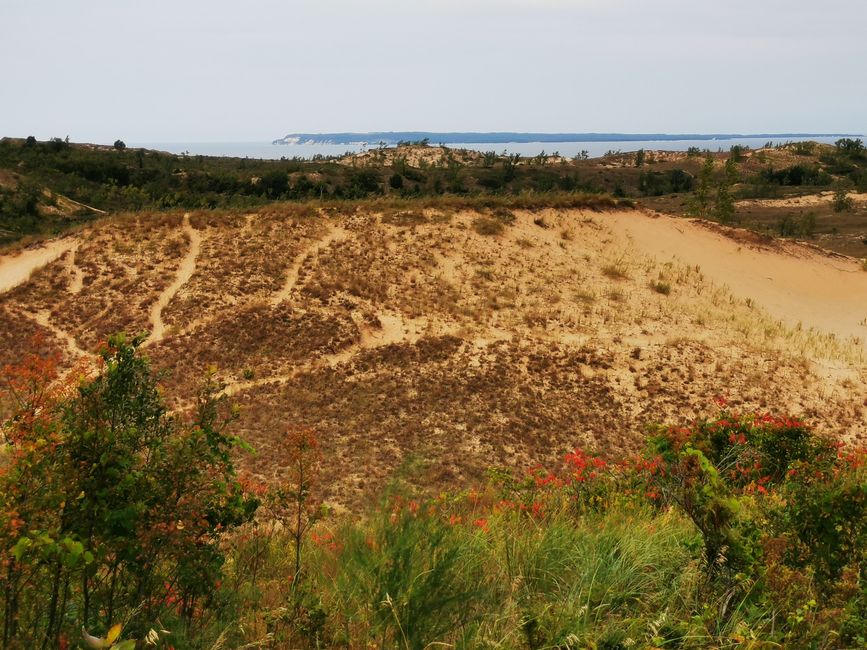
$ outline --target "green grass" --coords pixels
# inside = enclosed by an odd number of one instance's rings
[[[669,512],[655,513],[643,508],[625,508],[615,513],[576,519],[566,508],[539,521],[516,511],[500,511],[476,518],[471,510],[460,516],[425,512],[427,505],[418,510],[385,508],[370,518],[338,524],[331,532],[308,543],[305,573],[296,592],[288,581],[271,587],[284,593],[246,604],[245,630],[265,629],[261,622],[271,615],[261,604],[300,598],[306,617],[315,612],[316,625],[285,626],[273,641],[292,647],[370,647],[417,649],[441,647],[470,648],[586,648],[616,638],[643,648],[655,634],[653,624],[663,611],[675,621],[689,620],[701,572],[693,550],[695,534],[690,522]],[[687,633],[676,626],[670,626],[671,643]],[[278,538],[272,540],[273,549],[283,548],[284,542]],[[272,575],[280,570],[279,564],[261,572]],[[706,630],[692,635],[707,636]],[[278,549],[270,557],[280,558]]]

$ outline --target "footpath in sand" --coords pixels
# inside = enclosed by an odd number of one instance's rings
[[[660,215],[650,216],[633,212],[606,214],[605,223],[615,235],[638,252],[664,263],[673,259],[691,266],[698,266],[705,277],[721,286],[725,286],[737,297],[754,301],[772,316],[790,325],[832,333],[840,339],[854,337],[867,342],[867,273],[858,260],[836,256],[792,242],[774,241],[765,246],[757,241],[744,241],[727,236],[715,226],[704,222]]]
[[[73,250],[77,245],[76,241],[72,239],[52,240],[38,247],[27,249],[17,255],[0,257],[0,293],[6,292],[27,281],[32,273],[57,259],[69,250]]]
[[[183,227],[189,239],[190,244],[188,252],[181,262],[176,274],[175,280],[161,294],[150,310],[150,320],[152,327],[151,335],[146,342],[147,346],[164,340],[166,328],[162,315],[164,310],[180,290],[189,280],[195,272],[197,259],[200,253],[201,245],[201,235],[190,223],[189,214],[185,214],[183,220]]]

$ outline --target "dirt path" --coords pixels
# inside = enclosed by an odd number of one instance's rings
[[[794,327],[801,326],[833,334],[841,339],[854,337],[867,342],[867,272],[855,260],[827,256],[806,246],[784,242],[774,249],[758,249],[734,240],[691,220],[666,216],[651,216],[636,212],[607,214],[601,221],[624,243],[640,253],[664,262],[674,259],[691,266],[698,266],[704,276],[718,285],[726,287],[738,298],[755,302],[772,316]]]
[[[360,335],[359,341],[335,353],[324,356],[295,368],[291,372],[257,379],[238,381],[229,381],[224,393],[229,396],[263,385],[286,383],[300,374],[311,372],[326,367],[334,367],[349,362],[362,351],[397,343],[418,341],[423,335],[421,325],[413,321],[407,321],[398,313],[379,313],[378,318],[381,325],[381,329],[373,329],[361,323],[360,315],[353,314],[353,319],[358,326]]]
[[[50,241],[37,248],[28,249],[16,255],[0,257],[0,293],[4,293],[27,281],[33,272],[56,260],[68,251],[78,247],[78,241],[70,239],[62,239]]]
[[[76,256],[81,242],[76,242],[69,252],[69,256],[67,262],[67,270],[70,276],[70,282],[67,288],[70,293],[75,294],[80,293],[83,288],[84,275],[84,271],[76,265]]]
[[[189,214],[185,214],[183,220],[183,226],[190,240],[190,248],[178,268],[174,282],[163,291],[150,310],[151,333],[144,345],[150,345],[163,340],[165,336],[165,324],[162,317],[162,312],[180,290],[189,280],[195,272],[197,259],[201,248],[201,235],[190,223]]]
[[[67,331],[58,327],[51,322],[50,313],[46,309],[35,313],[31,312],[21,312],[26,316],[44,328],[48,330],[58,339],[64,343],[68,353],[75,359],[86,357],[95,357],[96,355],[81,348],[74,336]]]
[[[316,256],[319,252],[328,247],[331,243],[345,239],[347,232],[339,227],[335,227],[322,238],[316,241],[299,255],[296,258],[288,270],[283,286],[279,291],[274,294],[271,300],[272,306],[276,306],[290,297],[295,288],[299,278],[300,271],[307,260]]]

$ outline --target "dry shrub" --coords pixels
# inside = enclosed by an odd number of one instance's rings
[[[479,216],[473,220],[472,224],[473,228],[479,235],[486,236],[495,236],[499,235],[503,232],[504,228],[503,222],[497,219],[484,216]]]

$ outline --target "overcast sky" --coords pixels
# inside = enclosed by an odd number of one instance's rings
[[[132,142],[272,140],[289,132],[401,130],[671,132],[864,132],[867,128],[867,0],[33,0],[0,0],[0,135],[70,136],[73,141],[113,142],[117,137]]]

